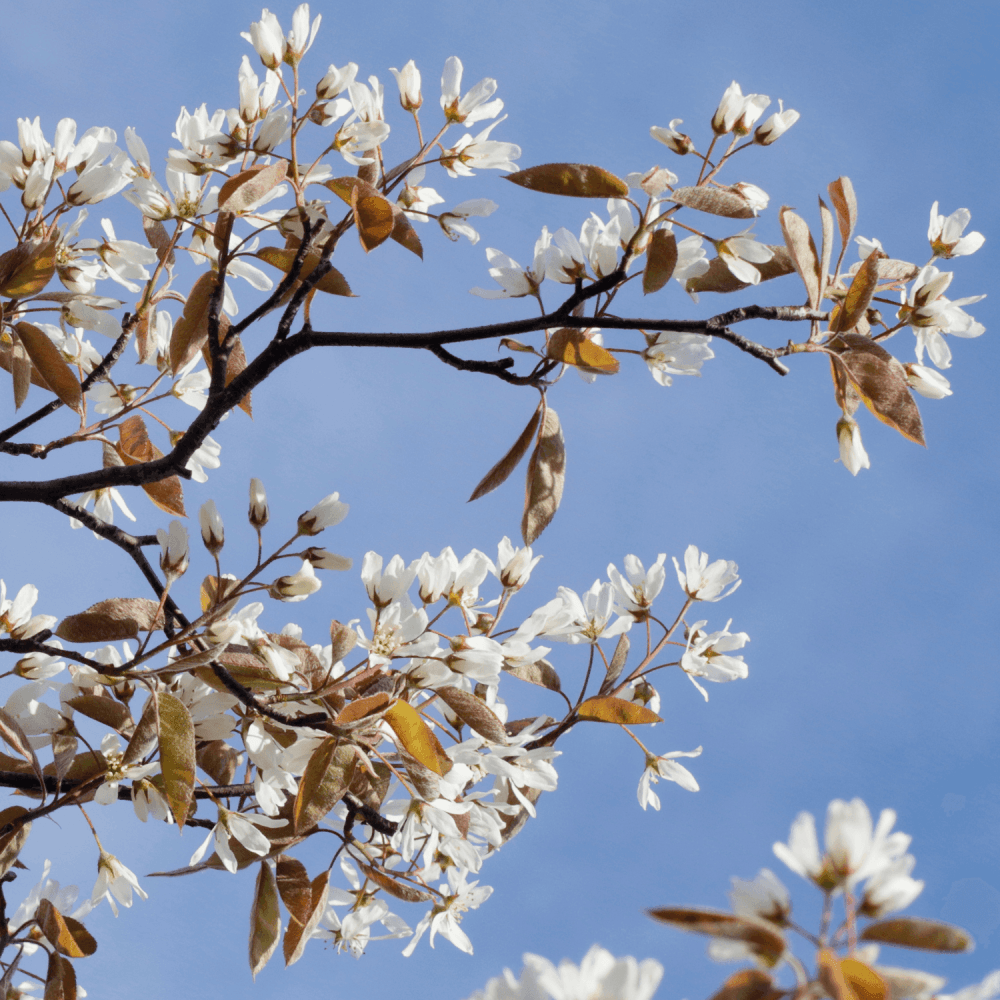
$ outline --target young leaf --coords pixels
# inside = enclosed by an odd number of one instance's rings
[[[840,968],[844,979],[854,996],[858,1000],[888,1000],[889,993],[885,981],[868,965],[856,959],[850,957],[840,958]]]
[[[175,260],[173,252],[170,246],[171,241],[166,229],[159,220],[155,220],[143,215],[142,224],[144,234],[150,247],[155,250],[159,261],[163,262],[165,255],[169,252],[165,266],[172,267]]]
[[[864,316],[870,304],[879,280],[879,261],[887,256],[881,251],[875,248],[864,262],[862,267],[854,277],[843,302],[838,305],[830,319],[830,330],[834,332],[847,332],[853,330]]]
[[[609,696],[599,696],[588,699],[581,704],[577,712],[580,718],[595,721],[629,725],[652,723],[663,721],[660,717],[646,707],[620,698]]]
[[[472,693],[455,687],[445,687],[437,690],[438,697],[467,725],[477,733],[494,743],[507,745],[507,735],[502,722],[483,700]]]
[[[0,876],[6,875],[17,859],[29,834],[32,825],[30,821],[24,823],[0,837]],[[12,806],[0,812],[0,829],[25,814],[28,810],[21,806]]]
[[[431,894],[393,879],[388,873],[359,862],[359,866],[367,877],[393,896],[407,902],[421,902],[431,899]]]
[[[240,336],[236,334],[227,361],[225,378],[226,387],[246,368],[246,357]],[[252,418],[252,392],[247,392],[237,406]],[[202,353],[207,368],[211,373],[212,363],[210,348],[206,337],[206,341],[202,346]],[[222,323],[220,323],[220,339],[224,341],[225,337]]]
[[[620,636],[600,690],[600,694],[605,694],[612,689],[625,666],[630,648],[630,641],[624,632]]]
[[[310,885],[311,898],[309,914],[305,921],[301,922],[293,917],[290,921],[285,933],[283,944],[283,951],[287,967],[300,959],[308,942],[326,909],[329,889],[329,871],[325,871],[316,877]]]
[[[233,782],[241,757],[236,749],[219,739],[199,744],[196,751],[196,760],[198,767],[210,776],[216,784],[227,785]]]
[[[199,276],[189,293],[183,309],[182,315],[174,325],[169,346],[169,355],[171,368],[175,376],[200,351],[208,336],[208,323],[211,299],[218,283],[218,275],[210,270]],[[224,328],[228,329],[229,321],[220,310],[220,334],[224,333]]]
[[[21,726],[15,717],[11,715],[4,709],[0,707],[0,737],[18,753],[30,763],[32,769],[42,788],[44,788],[44,782],[43,771],[37,756]]]
[[[653,231],[645,254],[647,258],[642,281],[644,294],[655,292],[663,288],[669,281],[674,271],[678,258],[677,240],[673,232],[663,229]]]
[[[19,409],[26,399],[31,385],[35,380],[35,374],[42,382],[40,373],[35,372],[26,349],[15,332],[13,339],[10,357],[14,396],[15,410]],[[47,383],[44,388],[48,388]]]
[[[143,598],[112,598],[97,603],[81,613],[68,616],[60,623],[55,633],[59,638],[69,642],[111,642],[138,637],[139,632],[164,628],[164,618],[158,602]]]
[[[70,958],[79,958],[91,955],[97,950],[97,942],[80,922],[71,917],[64,916],[48,899],[43,898],[39,901],[35,916],[40,930],[58,952]]]
[[[218,211],[237,214],[244,212],[254,206],[284,179],[287,169],[287,161],[281,160],[273,164],[265,166],[253,166],[227,179],[218,192]]]
[[[445,775],[451,768],[452,764],[438,740],[417,711],[405,701],[397,700],[385,713],[385,718],[392,728],[403,748],[422,765],[439,775]]]
[[[63,358],[59,350],[45,332],[30,323],[20,321],[15,327],[19,339],[32,363],[52,392],[68,407],[79,412],[81,408],[82,393],[78,377]]]
[[[392,207],[389,201],[378,193],[370,194],[363,193],[359,185],[352,190],[352,207],[356,226],[362,247],[367,253],[379,246],[392,235],[395,223]]]
[[[110,696],[92,695],[81,695],[67,699],[67,704],[80,714],[99,722],[123,734],[131,733],[133,729],[133,721],[128,707]],[[97,690],[107,690],[98,686]]]
[[[327,737],[311,755],[299,784],[293,811],[293,825],[296,833],[306,832],[314,827],[346,793],[351,782],[357,757],[355,752],[350,746],[342,744],[336,738]]]
[[[391,204],[394,220],[390,238],[422,259],[423,257],[422,244],[416,231],[403,211],[397,205]]]
[[[49,953],[47,972],[44,991],[43,1000],[77,1000],[77,988],[75,971],[70,961],[54,951]]]
[[[828,185],[828,189],[837,218],[842,247],[842,256],[846,251],[849,241],[857,222],[857,200],[849,177],[843,176]]]
[[[832,258],[834,222],[833,215],[823,199],[818,198],[821,221],[822,237],[820,260],[821,299],[829,276]]]
[[[823,280],[813,238],[805,221],[788,207],[782,207],[779,213],[780,222],[786,246],[797,270],[806,288],[808,301],[811,308],[818,308],[821,296]]]
[[[0,296],[15,299],[36,295],[44,289],[55,272],[57,245],[56,240],[40,243],[23,243],[0,255]]]
[[[619,361],[603,347],[586,336],[583,330],[570,328],[559,328],[550,335],[546,349],[546,353],[548,357],[579,368],[585,372],[604,375],[616,374],[619,369]]]
[[[282,854],[276,860],[277,887],[282,901],[293,919],[304,924],[308,919],[312,904],[311,884],[305,867],[298,859]]]
[[[553,518],[561,500],[565,478],[565,446],[558,417],[555,410],[546,405],[535,449],[532,453],[527,469],[525,506],[522,521],[522,536],[526,545],[531,545],[541,534]]]
[[[744,195],[734,191],[711,187],[680,187],[663,196],[668,200],[689,208],[706,213],[730,218],[743,219],[754,218],[756,214]]]
[[[828,948],[824,948],[819,951],[817,956],[818,978],[831,1000],[858,1000],[848,984],[841,968],[840,962],[835,952]]]
[[[126,465],[140,464],[162,457],[162,453],[150,441],[145,424],[140,414],[134,414],[123,422],[119,427],[119,436],[118,455]],[[143,484],[142,489],[154,504],[165,512],[179,516],[186,516],[183,501],[183,493],[178,476],[172,476],[158,482]]]
[[[159,721],[159,740],[161,767],[164,783],[164,793],[178,827],[182,831],[189,812],[194,790],[196,760],[194,727],[187,707],[173,695],[161,692],[156,695]]]
[[[256,882],[254,897],[250,913],[249,956],[251,971],[254,978],[264,967],[276,949],[281,931],[277,886],[274,872],[266,861],[262,861]]]
[[[275,247],[263,247],[255,253],[258,258],[286,273],[291,271],[297,252],[293,249],[283,249]],[[321,291],[331,294],[350,297],[354,294],[345,278],[336,268],[331,267],[313,287]],[[307,278],[320,262],[320,255],[316,253],[307,253],[298,276],[299,280]]]
[[[744,289],[751,286],[735,277],[721,258],[716,257],[709,261],[709,270],[697,277],[688,279],[684,287],[690,292],[709,292],[728,293]],[[795,265],[786,247],[782,246],[768,245],[774,254],[769,261],[752,265],[759,271],[762,281],[770,280],[796,272]]]
[[[156,746],[158,739],[156,724],[156,708],[155,695],[151,695],[147,699],[138,723],[136,723],[122,758],[123,765],[128,766],[136,763],[146,757]]]
[[[543,193],[588,198],[625,198],[629,194],[627,183],[603,168],[586,164],[552,163],[524,169],[502,176],[509,181],[525,188]]]
[[[560,677],[553,666],[545,660],[539,660],[533,663],[509,665],[503,667],[505,672],[533,684],[555,691],[561,691]]]
[[[469,502],[477,499],[491,492],[500,486],[510,475],[524,456],[534,436],[540,420],[542,407],[540,405],[534,412],[527,425],[509,450],[487,473],[476,487],[470,497]]]
[[[859,936],[862,940],[939,952],[968,952],[973,950],[974,944],[971,934],[959,927],[928,919],[913,917],[897,917],[870,923]]]
[[[785,938],[776,926],[762,919],[736,916],[730,913],[703,908],[683,907],[667,907],[646,911],[655,919],[685,931],[745,942],[755,954],[765,960],[769,965],[773,965],[785,951],[786,943]]]
[[[773,981],[769,975],[757,969],[743,969],[729,976],[720,989],[709,1000],[778,1000],[787,993],[775,987]]]
[[[359,698],[349,703],[338,715],[335,721],[338,725],[355,721],[377,711],[390,702],[391,698],[387,692],[380,692],[372,696]]]
[[[905,438],[925,446],[922,424],[919,410],[906,381],[902,364],[872,339],[859,334],[843,333],[834,338],[829,346],[836,353],[830,356],[843,368],[850,383],[868,408],[878,419],[900,432]]]

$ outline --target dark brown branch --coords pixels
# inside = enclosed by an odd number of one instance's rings
[[[9,439],[35,423],[59,409],[63,404],[61,400],[55,399],[0,433],[0,451],[16,454],[32,454],[39,446],[30,444],[6,446]],[[99,364],[90,372],[81,385],[81,391],[85,392],[98,380],[104,377],[118,361],[138,319],[127,314],[123,317],[121,334]],[[44,452],[40,457],[45,458]]]
[[[118,466],[41,482],[20,481],[0,484],[0,502],[22,501],[47,503],[56,498],[104,487],[153,483],[173,475],[190,478],[187,462],[228,410],[235,408],[244,396],[292,357],[318,346],[388,347],[412,349],[433,349],[447,344],[478,341],[541,330],[560,325],[581,328],[621,329],[688,332],[719,336],[784,374],[787,369],[776,359],[788,350],[764,347],[727,329],[728,324],[756,318],[783,321],[827,319],[827,314],[802,307],[777,307],[749,306],[702,320],[662,320],[613,317],[575,317],[556,312],[533,318],[483,326],[424,333],[399,333],[317,332],[308,326],[285,340],[271,342],[227,387],[212,395],[170,454],[150,462],[131,466]],[[320,266],[306,280],[310,281],[320,271]]]
[[[33,653],[37,653],[72,660],[88,666],[94,666],[96,661],[87,658],[84,654],[54,646],[47,645],[44,640],[52,634],[50,630],[46,630],[37,636],[19,640],[7,638],[0,640],[0,652],[7,652],[24,656]]]

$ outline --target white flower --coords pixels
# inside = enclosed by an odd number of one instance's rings
[[[208,477],[205,468],[214,469],[220,467],[221,463],[219,456],[221,452],[221,445],[207,434],[202,445],[195,451],[185,465],[192,473],[192,480],[201,483],[207,482]]]
[[[934,256],[949,259],[955,257],[974,253],[984,244],[985,238],[980,232],[974,232],[962,237],[963,232],[971,219],[971,214],[968,209],[960,208],[947,217],[941,216],[938,212],[938,203],[936,200],[931,209],[928,237]]]
[[[759,284],[761,278],[760,272],[753,264],[764,263],[771,260],[774,254],[770,248],[756,241],[748,229],[716,244],[717,254],[738,281],[753,285]]]
[[[126,907],[131,907],[133,900],[133,889],[143,900],[148,899],[147,893],[142,890],[134,873],[120,862],[118,858],[101,849],[98,864],[98,876],[91,897],[91,904],[95,906],[106,897],[116,918],[118,914],[116,901]]]
[[[95,801],[104,806],[117,801],[120,781],[140,779],[159,770],[159,763],[123,765],[123,754],[118,736],[112,733],[104,735],[101,745],[101,753],[104,758],[106,771],[103,784],[99,786],[94,796]]]
[[[585,956],[579,967],[564,959],[558,966],[541,957],[531,954],[524,954],[525,966],[516,996],[520,1000],[536,1000],[546,994],[556,1000],[651,1000],[663,976],[663,966],[651,958],[638,963],[632,956],[616,959],[604,949],[594,944]],[[508,996],[498,990],[489,1000],[499,1000]],[[487,996],[493,983],[500,985],[500,981],[494,980],[487,987]],[[510,986],[510,976],[505,984]]]
[[[492,101],[487,100],[496,92],[497,84],[494,79],[484,78],[460,99],[463,65],[457,57],[451,56],[446,61],[441,81],[442,87],[441,106],[448,122],[471,124],[477,121],[493,118],[502,110],[503,102],[499,99]]]
[[[681,658],[680,665],[707,702],[708,693],[695,678],[700,677],[712,682],[723,683],[738,679],[745,679],[749,672],[742,656],[727,656],[731,651],[742,648],[750,640],[746,632],[732,634],[728,631],[731,619],[723,630],[711,634],[699,631],[707,623],[701,620],[690,627],[687,649]]]
[[[699,376],[702,363],[716,356],[708,345],[711,341],[711,336],[694,333],[680,333],[672,331],[660,331],[643,352],[643,357],[655,381],[666,388],[672,384],[672,376],[679,375]]]
[[[924,887],[923,881],[913,879],[910,875],[915,863],[915,858],[908,853],[892,862],[867,881],[858,911],[865,916],[878,919],[892,912],[904,909],[916,899]]]
[[[792,906],[789,891],[770,869],[762,869],[753,880],[743,880],[736,877],[731,878],[732,886],[729,896],[733,911],[736,915],[767,920],[784,926],[791,912]]]
[[[379,609],[404,597],[416,574],[417,561],[411,563],[409,567],[405,566],[400,556],[395,554],[383,570],[383,558],[372,550],[365,554],[362,566],[361,576],[369,597]]]
[[[265,856],[271,849],[271,844],[267,837],[260,831],[259,827],[271,828],[283,826],[287,820],[254,814],[246,815],[219,807],[219,820],[206,839],[191,857],[189,864],[193,866],[202,860],[214,838],[216,853],[226,869],[234,874],[238,869],[238,863],[230,845],[230,838],[235,839],[247,850],[259,856]]]
[[[454,241],[461,236],[466,236],[473,245],[480,240],[479,233],[466,221],[470,216],[485,217],[490,215],[500,206],[489,199],[481,198],[463,202],[438,216],[438,221],[442,229],[448,237]],[[419,189],[425,191],[430,189]]]
[[[699,786],[695,778],[686,768],[675,761],[676,757],[695,757],[701,755],[702,747],[698,747],[695,751],[688,752],[676,751],[659,756],[647,755],[645,767],[638,786],[638,802],[645,811],[650,804],[656,811],[660,809],[660,799],[649,785],[658,783],[661,778],[678,783],[684,789],[694,792],[699,790]]]
[[[906,374],[906,380],[910,387],[926,398],[937,399],[944,398],[952,394],[949,381],[937,371],[918,364],[904,363],[904,367]]]
[[[521,156],[521,148],[516,144],[488,139],[492,129],[506,119],[505,115],[493,123],[474,137],[470,133],[463,136],[454,146],[443,153],[440,162],[451,177],[474,176],[473,168],[515,171],[519,169],[513,161]]]
[[[622,611],[630,615],[637,622],[646,620],[653,601],[661,591],[666,577],[664,566],[666,554],[662,552],[647,573],[642,563],[635,555],[626,555],[624,559],[625,578],[618,570],[614,564],[609,564],[607,570],[609,579],[615,590],[615,598]]]
[[[774,854],[796,873],[814,882],[822,889],[839,891],[845,887],[849,889],[862,880],[877,875],[905,854],[911,838],[902,832],[889,833],[897,817],[892,809],[883,810],[874,829],[870,813],[862,800],[856,798],[849,803],[839,800],[832,801],[828,808],[825,839],[827,852],[820,856],[813,815],[807,812],[800,813],[793,823],[788,844],[774,843]]]
[[[478,887],[478,881],[467,884],[465,872],[455,867],[450,867],[447,872],[448,883],[438,886],[443,896],[443,900],[421,919],[414,931],[413,937],[403,952],[403,956],[410,956],[424,933],[430,929],[429,943],[433,949],[435,936],[439,933],[462,951],[472,955],[473,950],[471,941],[459,925],[463,914],[468,910],[478,908],[493,892],[492,886]]]
[[[685,551],[684,558],[685,569],[683,573],[675,556],[673,561],[680,586],[693,600],[717,602],[731,594],[741,585],[736,562],[719,559],[709,565],[707,553],[702,552],[692,543]],[[731,584],[729,590],[724,589]]]
[[[845,416],[837,422],[837,433],[840,451],[840,460],[855,477],[862,468],[870,468],[870,461],[862,443],[860,427],[852,418]]]
[[[599,639],[617,636],[629,630],[634,620],[631,615],[621,613],[614,623],[609,625],[610,618],[615,612],[615,590],[612,584],[597,581],[581,596],[566,587],[559,587],[557,600],[563,605],[556,623],[549,623],[544,632],[549,638],[574,644],[583,643],[596,643]]]
[[[269,518],[269,511],[265,489],[260,479],[252,477],[250,483],[250,501],[248,513],[248,518],[252,526],[259,529],[266,525]]]
[[[487,299],[511,298],[537,294],[538,287],[545,275],[545,246],[539,261],[536,245],[536,262],[539,266],[526,270],[514,260],[502,252],[494,248],[487,248],[486,253],[490,265],[489,274],[502,287],[498,290],[476,287],[470,290],[472,294]]]

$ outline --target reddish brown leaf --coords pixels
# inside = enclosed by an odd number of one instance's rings
[[[858,937],[862,940],[925,950],[944,952],[968,952],[973,950],[974,943],[970,933],[959,927],[937,921],[914,917],[896,917],[869,924]]]
[[[598,696],[586,700],[578,708],[579,718],[595,721],[627,725],[653,723],[663,721],[660,717],[645,706],[612,696]]]
[[[736,916],[730,913],[704,908],[682,907],[667,907],[647,911],[653,918],[685,931],[745,942],[755,954],[772,966],[785,951],[786,943],[784,936],[774,925],[764,920]]]
[[[756,213],[744,196],[738,192],[714,187],[680,187],[665,195],[668,200],[692,209],[710,214],[731,218],[744,219],[754,218]]]
[[[264,166],[253,166],[229,178],[221,187],[218,194],[218,211],[238,214],[246,211],[252,207],[277,186],[285,177],[287,169],[287,161],[280,160],[275,163]]]
[[[356,753],[350,746],[342,744],[335,738],[325,738],[311,756],[299,784],[293,811],[293,823],[296,833],[303,833],[313,828],[326,815],[348,790],[357,759]]]
[[[646,252],[646,264],[643,274],[643,292],[647,294],[660,290],[667,284],[673,274],[678,258],[677,240],[673,232],[660,228],[652,233]]]
[[[576,367],[587,373],[607,375],[616,374],[619,369],[619,363],[615,357],[603,347],[587,337],[583,330],[571,328],[559,328],[550,335],[546,348],[546,353],[548,357]]]
[[[40,374],[50,390],[68,407],[79,412],[81,408],[82,393],[79,379],[63,358],[59,350],[45,332],[30,323],[18,322],[15,327],[18,337],[33,365]]]
[[[169,694],[161,692],[156,694],[159,722],[159,740],[161,767],[164,783],[164,793],[178,827],[182,831],[189,812],[194,790],[196,761],[194,726],[187,708],[180,700]]]
[[[629,190],[626,182],[603,168],[591,165],[567,163],[551,163],[528,168],[504,175],[505,179],[525,188],[543,193],[588,198],[626,198]]]
[[[366,253],[380,245],[392,235],[395,224],[393,207],[389,201],[378,193],[364,194],[360,184],[352,190],[352,207],[356,226],[361,244]]]
[[[70,961],[56,952],[50,952],[44,991],[43,1000],[77,1000],[77,988],[75,971]]]
[[[887,256],[881,251],[875,248],[865,261],[862,267],[854,277],[843,302],[838,304],[831,317],[830,330],[834,332],[847,332],[853,330],[865,315],[870,304],[879,280],[879,261]]]
[[[437,738],[424,721],[419,712],[403,700],[397,700],[385,713],[385,718],[392,728],[404,750],[425,767],[439,775],[444,775],[451,769],[452,764]]]
[[[55,273],[57,246],[56,240],[40,243],[23,243],[0,255],[0,296],[16,299],[35,295],[42,291]]]
[[[283,944],[283,951],[287,967],[300,959],[311,936],[326,908],[329,888],[329,871],[325,871],[316,877],[310,885],[311,895],[310,909],[307,921],[301,922],[293,918],[286,929]]]
[[[265,861],[260,864],[250,916],[249,957],[251,971],[254,978],[266,964],[276,949],[281,931],[281,924],[275,875],[268,863]]]
[[[843,176],[828,185],[828,189],[836,215],[841,238],[842,256],[846,251],[849,241],[857,222],[857,200],[849,177]]]
[[[538,538],[551,521],[560,503],[564,485],[566,457],[563,437],[558,417],[554,409],[546,405],[536,445],[529,461],[526,479],[526,496],[521,528],[525,544],[530,545]]]
[[[295,250],[272,247],[263,247],[255,254],[258,258],[286,273],[290,271],[297,254]],[[343,275],[335,268],[331,267],[315,285],[318,290],[331,294],[353,297],[353,293]],[[315,253],[307,253],[298,277],[303,280],[308,277],[320,262],[320,255]]]
[[[898,431],[909,440],[925,446],[921,417],[905,377],[905,371],[901,363],[870,338],[859,334],[842,333],[833,339],[829,346],[836,353],[832,356],[843,369],[851,385],[871,412],[880,420]]]
[[[431,894],[392,878],[389,873],[359,862],[359,865],[366,876],[386,891],[395,897],[408,902],[421,902],[431,899]]]
[[[507,453],[490,469],[477,486],[470,497],[469,502],[477,499],[491,492],[500,486],[510,475],[524,456],[535,435],[541,416],[542,407],[538,406],[527,425]]]
[[[208,336],[208,323],[211,298],[218,284],[218,275],[210,270],[201,274],[189,292],[182,314],[173,327],[169,350],[171,368],[175,375],[200,351]],[[219,310],[220,334],[224,334],[228,327],[228,318]]]
[[[786,246],[795,266],[806,288],[808,303],[812,309],[818,308],[823,284],[819,262],[814,241],[805,220],[784,205],[778,214]]]
[[[91,955],[97,950],[97,942],[80,922],[71,917],[65,916],[47,899],[43,898],[39,902],[35,916],[40,930],[58,952],[70,958],[79,958]]]
[[[137,637],[140,632],[162,629],[165,623],[158,602],[143,598],[113,598],[96,603],[85,611],[65,618],[54,633],[63,640],[76,643],[87,642],[111,642]]]
[[[552,665],[545,660],[540,660],[529,664],[505,665],[503,669],[507,673],[533,684],[555,691],[561,691],[560,678]]]
[[[472,693],[455,687],[444,687],[437,690],[437,695],[459,718],[463,722],[476,732],[492,742],[503,745],[507,744],[507,735],[502,722],[483,700]]]

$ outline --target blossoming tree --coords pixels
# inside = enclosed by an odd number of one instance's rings
[[[732,632],[713,606],[740,586],[737,565],[691,546],[670,561],[626,556],[583,594],[566,587],[535,608],[520,596],[539,558],[532,548],[558,512],[566,480],[566,446],[555,403],[570,368],[589,383],[643,365],[661,387],[699,372],[721,344],[781,377],[797,362],[830,367],[841,461],[853,475],[870,464],[855,416],[861,404],[906,439],[925,443],[916,396],[948,396],[949,337],[978,337],[984,328],[964,309],[982,296],[949,297],[947,262],[980,249],[966,209],[931,213],[927,246],[915,262],[888,256],[878,239],[857,235],[858,198],[847,176],[826,184],[815,226],[789,207],[777,212],[783,242],[765,245],[751,230],[769,194],[732,177],[750,149],[768,151],[800,116],[731,83],[701,133],[684,134],[677,119],[649,131],[677,171],[657,165],[621,176],[598,164],[520,164],[521,147],[492,135],[504,121],[494,79],[464,86],[461,60],[445,61],[439,102],[427,98],[415,63],[394,70],[400,108],[355,64],[308,67],[321,21],[302,4],[285,27],[267,10],[243,35],[253,48],[238,67],[238,108],[181,112],[164,168],[136,129],[78,128],[66,117],[47,135],[38,118],[19,118],[17,141],[0,140],[0,186],[10,237],[0,261],[1,357],[18,415],[0,434],[0,451],[19,468],[65,453],[77,465],[57,478],[8,478],[0,487],[3,502],[44,504],[100,538],[111,556],[139,569],[148,592],[85,595],[77,612],[57,620],[31,581],[6,581],[0,594],[0,649],[10,657],[1,722],[0,784],[18,794],[0,817],[0,873],[10,882],[34,822],[65,810],[81,811],[93,835],[99,878],[82,906],[48,876],[7,917],[3,958],[7,989],[26,974],[46,983],[46,996],[75,996],[76,964],[98,947],[83,921],[93,907],[146,897],[134,872],[100,842],[118,810],[132,808],[141,820],[207,831],[180,874],[251,871],[250,966],[255,975],[280,947],[288,965],[316,938],[359,956],[375,937],[403,939],[406,954],[438,935],[471,952],[460,916],[488,900],[487,861],[534,817],[540,793],[556,789],[559,740],[594,723],[617,726],[639,749],[638,804],[659,810],[658,781],[699,788],[683,763],[702,749],[671,749],[635,730],[659,722],[660,690],[682,672],[707,701],[707,685],[746,678],[745,632]],[[530,402],[523,429],[472,490],[477,500],[526,466],[520,543],[503,538],[493,555],[365,556],[360,570],[369,606],[341,608],[323,636],[260,624],[271,602],[300,603],[320,590],[324,573],[351,570],[351,561],[312,542],[349,514],[335,491],[283,526],[271,520],[264,481],[251,479],[247,514],[257,545],[233,553],[214,501],[199,504],[197,535],[184,526],[192,488],[225,464],[213,433],[223,420],[253,414],[253,392],[279,369],[338,346],[425,351],[450,368],[499,381]],[[479,297],[535,300],[521,319],[429,332],[354,332],[320,329],[324,296],[352,297],[350,272],[334,267],[343,240],[357,238],[369,264],[388,252],[421,256],[426,239],[479,240],[478,225],[498,208],[491,199],[454,197],[455,184],[485,168],[506,171],[512,199],[532,193],[581,199],[581,228],[541,231],[528,266],[494,248],[485,253],[495,287],[472,289]],[[665,288],[699,302],[784,279],[790,305],[704,309],[705,319],[670,319]],[[93,228],[88,211],[119,194],[134,207],[135,232],[119,234],[107,217]],[[142,492],[161,514],[153,532],[123,529]],[[544,701],[513,718],[508,690],[530,684]],[[756,341],[740,331],[752,319],[780,332]],[[324,859],[309,870],[299,856],[305,844]],[[130,294],[127,304],[107,294],[111,281]]]

